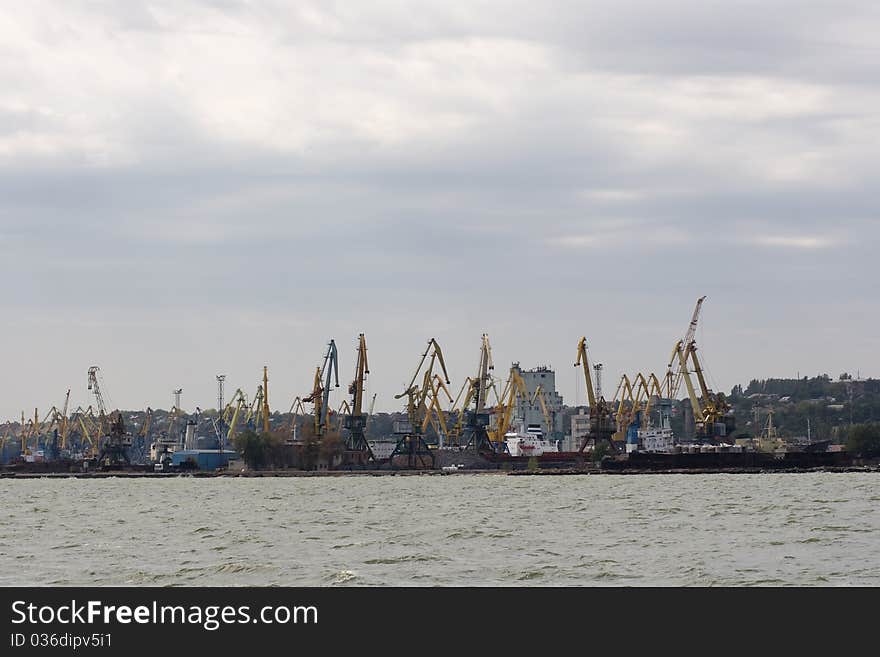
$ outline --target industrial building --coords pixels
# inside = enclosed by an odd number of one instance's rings
[[[518,362],[511,365],[520,375],[525,383],[527,394],[518,399],[516,408],[517,416],[523,420],[527,426],[534,425],[541,426],[544,435],[552,439],[561,440],[564,434],[563,423],[563,398],[556,390],[555,383],[555,371],[546,365],[527,370],[522,370]],[[537,397],[543,395],[543,406]]]

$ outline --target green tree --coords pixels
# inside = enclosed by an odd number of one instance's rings
[[[880,455],[880,424],[874,423],[867,423],[854,425],[849,429],[846,443],[848,451],[866,456],[876,456]]]
[[[248,468],[255,470],[262,468],[266,461],[266,455],[263,441],[259,435],[254,431],[249,429],[240,432],[235,436],[233,441],[234,447],[241,455]]]
[[[603,457],[607,455],[610,451],[610,447],[608,443],[603,441],[596,445],[593,449],[591,453],[592,460],[595,462],[601,462]]]

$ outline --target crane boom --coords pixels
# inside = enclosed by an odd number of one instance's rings
[[[335,378],[335,387],[339,387],[337,352],[335,341],[331,339],[324,360],[324,364],[322,368],[322,374],[326,374],[326,382],[323,389],[323,401],[321,415],[322,426],[327,426],[329,409],[329,397],[330,393],[331,373]]]
[[[590,372],[590,368],[587,355],[587,345],[585,336],[580,338],[577,349],[577,360],[574,367],[582,366],[584,374],[588,401],[588,405],[592,408],[596,407],[597,403],[591,376]]]
[[[491,348],[488,335],[484,333],[482,337],[479,365],[476,380],[477,384],[476,391],[476,405],[475,412],[482,413],[485,408],[490,376],[489,371],[494,369],[494,365],[492,359]]]
[[[688,398],[690,402],[695,420],[703,417],[703,411],[701,405],[695,391],[694,387],[687,364],[687,355],[684,351],[681,340],[676,344],[671,356],[679,361],[679,372],[685,383],[688,393]]]
[[[267,366],[264,366],[261,410],[263,430],[264,433],[269,433],[270,429],[269,418],[270,414],[268,400],[268,383]]]
[[[674,372],[673,368],[676,363],[676,355],[674,351],[667,366],[667,394],[668,398],[674,398],[678,393],[681,384],[683,373],[680,369]],[[695,338],[701,308],[706,298],[705,295],[698,299],[685,335],[680,342],[684,350],[687,351]]]
[[[352,409],[351,414],[355,416],[361,416],[362,414],[364,387],[365,376],[370,373],[367,358],[367,351],[364,333],[360,333],[359,339],[355,378],[349,389],[350,394],[352,394]]]

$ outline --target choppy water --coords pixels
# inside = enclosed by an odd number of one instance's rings
[[[710,585],[880,585],[880,476],[876,472],[742,475],[515,476],[487,475],[285,478],[62,479],[0,480],[3,508],[0,520],[0,585]]]

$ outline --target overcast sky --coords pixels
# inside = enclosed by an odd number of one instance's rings
[[[86,370],[99,364],[112,406],[169,408],[172,388],[181,387],[183,408],[216,406],[216,374],[227,374],[227,398],[237,386],[252,395],[267,364],[272,409],[287,411],[294,395],[306,393],[330,337],[338,342],[343,387],[352,377],[358,332],[367,336],[377,411],[402,410],[401,393],[431,336],[441,342],[455,389],[476,369],[481,333],[489,332],[499,378],[516,359],[525,367],[552,365],[566,403],[584,403],[582,376],[573,366],[578,338],[587,335],[591,358],[605,364],[605,390],[624,372],[663,371],[673,344],[685,331],[697,297],[707,295],[697,341],[713,384],[722,391],[755,377],[880,372],[877,249],[880,242],[880,5],[870,0],[487,2],[41,1],[23,0],[0,7],[0,272],[3,282],[0,418],[61,404],[69,387],[72,405],[89,403]]]

